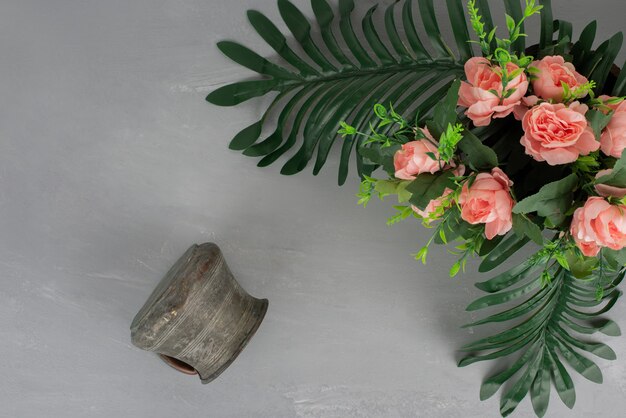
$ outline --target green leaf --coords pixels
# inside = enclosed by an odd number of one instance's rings
[[[396,195],[399,203],[407,203],[411,196],[410,192],[406,192],[406,187],[411,182],[407,181],[387,180],[376,180],[375,184],[374,189],[379,195],[381,199],[387,196]]]
[[[593,130],[597,140],[599,140],[602,132],[607,125],[610,121],[612,117],[612,113],[607,114],[595,109],[591,109],[586,112],[586,117],[589,123]]]
[[[503,305],[505,310],[473,324],[477,325],[495,322],[509,322],[510,328],[466,346],[466,350],[474,351],[459,362],[460,367],[476,362],[505,357],[521,352],[515,361],[508,361],[508,366],[485,381],[481,387],[480,398],[484,400],[494,395],[506,382],[511,382],[501,400],[501,415],[508,416],[529,392],[535,412],[540,417],[546,413],[550,397],[551,380],[561,399],[569,408],[573,408],[576,398],[574,383],[559,358],[559,354],[575,370],[590,380],[598,383],[602,381],[601,371],[596,364],[576,351],[577,349],[591,353],[605,359],[615,359],[615,352],[604,343],[584,341],[576,333],[590,334],[599,330],[607,330],[610,335],[619,334],[612,321],[595,319],[599,315],[605,313],[613,304],[615,295],[606,306],[595,311],[588,309],[595,305],[586,302],[595,299],[595,284],[604,273],[595,272],[596,276],[585,280],[579,280],[560,267],[548,267],[553,274],[552,282],[543,287],[539,287],[540,277],[546,271],[533,269],[537,274],[520,279],[511,280],[516,274],[521,275],[530,265],[528,260],[502,276],[503,280],[493,279],[499,292],[481,298],[469,306],[472,310]],[[624,270],[620,270],[611,284],[607,289],[614,289],[624,276]],[[591,326],[584,326],[567,318],[570,316]],[[586,307],[584,311],[576,310],[577,305]],[[512,290],[506,288],[522,282]],[[492,286],[485,290],[494,290]]]
[[[388,147],[381,147],[380,144],[372,144],[369,146],[359,148],[359,154],[372,163],[381,166],[390,174],[394,173],[393,157],[395,153],[400,147],[396,145]]]
[[[465,160],[471,169],[477,171],[485,171],[498,166],[498,159],[496,154],[493,149],[483,144],[478,137],[468,130],[465,130],[463,139],[460,141],[458,146],[466,156]]]
[[[610,266],[616,269],[620,269],[626,266],[626,249],[616,250],[612,250],[608,248],[602,249],[603,254]]]
[[[484,282],[476,283],[476,287],[486,292],[493,293],[501,290],[526,279],[533,271],[533,265],[528,261],[516,266]]]
[[[385,10],[383,31],[374,24],[375,7],[367,11],[359,21],[365,39],[361,42],[353,27],[358,18],[353,0],[340,0],[336,14],[327,0],[312,0],[311,4],[315,17],[311,21],[289,0],[278,0],[278,10],[296,45],[292,50],[286,37],[271,20],[258,11],[248,11],[248,18],[254,29],[288,66],[280,61],[264,58],[248,48],[235,42],[223,41],[218,45],[226,56],[260,75],[262,79],[234,83],[220,88],[208,95],[207,100],[215,105],[232,106],[272,92],[291,97],[298,96],[298,100],[274,101],[272,106],[276,112],[269,112],[253,127],[233,140],[233,148],[243,150],[245,155],[261,157],[259,166],[269,166],[294,147],[299,147],[280,172],[289,175],[302,171],[315,156],[314,175],[320,172],[338,139],[339,124],[343,121],[358,129],[373,123],[375,116],[371,107],[376,103],[391,104],[405,119],[412,120],[416,111],[425,117],[444,98],[453,81],[464,74],[464,63],[473,55],[461,0],[446,0],[447,16],[452,27],[458,54],[454,54],[439,30],[433,0],[418,0],[419,8],[414,7],[412,0],[406,0],[402,9],[402,20],[394,18],[394,3]],[[346,138],[341,147],[338,182],[343,185],[348,175],[349,159],[355,155],[359,176],[376,169],[376,164],[367,163],[363,154],[351,152],[362,142],[360,138]],[[271,122],[274,114],[279,115],[279,125],[269,137],[261,138],[260,132]],[[413,12],[418,14],[428,33],[427,43],[419,38]],[[321,39],[313,39],[312,32],[321,33]],[[408,44],[404,45],[401,33],[405,33]],[[290,121],[297,121],[290,129]]]
[[[505,303],[525,295],[536,289],[540,285],[540,281],[537,279],[519,288],[485,296],[471,303],[466,309],[468,311],[473,311],[486,308],[488,307]]]
[[[488,399],[495,394],[502,385],[504,383],[508,380],[532,359],[536,352],[538,343],[535,343],[509,368],[502,372],[492,376],[483,382],[480,391],[480,399],[484,401]]]
[[[510,415],[515,409],[519,403],[528,393],[542,363],[543,358],[541,354],[536,356],[529,364],[524,373],[513,387],[501,398],[500,411],[503,417]]]
[[[596,183],[609,185],[619,187],[626,187],[626,150],[625,150],[615,164],[611,173],[607,175],[602,176],[596,180]]]
[[[244,81],[231,84],[222,87],[214,91],[207,96],[206,100],[214,105],[225,106],[235,106],[252,98],[262,96],[278,88],[279,82],[275,79],[271,79],[267,80],[260,80]]]
[[[591,54],[596,34],[597,28],[597,21],[592,21],[582,31],[579,39],[573,47],[571,51],[574,59],[574,63],[575,67],[580,68],[584,62],[588,59]]]
[[[512,33],[515,28],[516,24],[515,20],[510,16],[511,15],[505,14],[507,30],[508,29],[510,33],[511,31]]]
[[[537,194],[528,197],[517,203],[513,209],[513,213],[519,214],[523,214],[535,212],[540,216],[547,218],[554,226],[559,225],[566,219],[566,214],[571,207],[572,201],[572,194],[578,183],[578,179],[575,174],[571,174],[563,179],[555,182],[549,183],[541,188]]]
[[[427,173],[418,175],[405,189],[409,192],[413,194],[409,202],[422,210],[429,204],[431,200],[438,198],[442,196],[446,188],[454,189],[456,186],[454,182],[454,173],[449,171],[437,174],[433,174]]]
[[[541,228],[525,216],[520,214],[514,213],[513,216],[513,230],[518,237],[522,237],[526,236],[539,245],[543,245],[543,237]]]
[[[293,73],[273,63],[262,57],[255,52],[244,46],[235,42],[227,41],[222,41],[217,43],[217,45],[221,52],[232,60],[245,67],[260,74],[266,75],[271,77],[282,78],[288,80],[302,80],[301,76]]]
[[[461,268],[461,266],[460,262],[457,261],[451,268],[449,273],[450,277],[455,277],[459,272]]]
[[[326,0],[312,0],[311,5],[319,26],[321,35],[325,45],[337,61],[346,68],[354,68],[354,65],[342,50],[337,41],[332,28],[332,24],[335,19],[335,16],[332,9]]]
[[[626,96],[626,71],[620,71],[620,73],[614,87],[613,91],[613,95],[618,97],[625,96]],[[622,69],[626,67],[626,62],[623,66],[622,64]]]
[[[311,37],[311,24],[300,10],[288,0],[278,0],[277,2],[279,11],[281,16],[293,35],[295,39],[301,46],[311,60],[321,67],[322,71],[337,71],[335,67],[321,51]]]
[[[539,3],[544,7],[541,11],[541,24],[540,43],[539,47],[540,51],[548,49],[553,43],[553,38],[554,32],[553,28],[554,24],[551,4],[551,0],[539,0]],[[544,57],[541,53],[539,58]]]
[[[504,0],[505,9],[507,14],[511,16],[518,23],[523,17],[523,11],[519,0]],[[520,37],[512,44],[512,51],[520,55],[525,49],[525,41],[524,37]],[[520,27],[521,32],[524,32],[524,23]]]
[[[466,21],[465,11],[463,6],[464,0],[446,0],[446,4],[448,9],[451,25],[456,43],[457,48],[459,51],[461,60],[467,61],[474,55],[471,46],[469,42],[470,36]]]
[[[397,1],[390,4],[387,8],[385,12],[385,28],[389,37],[390,42],[396,52],[400,57],[400,62],[407,62],[410,60],[406,57],[411,55],[404,43],[398,32],[398,28],[399,26],[396,21],[394,14],[395,14],[395,6],[399,3]]]
[[[431,42],[431,44],[439,56],[454,58],[454,54],[443,38],[439,28],[434,6],[434,0],[418,0],[419,8],[424,29]]]
[[[530,241],[529,237],[518,237],[517,234],[509,234],[506,238],[499,243],[483,260],[479,267],[479,272],[486,272],[492,270],[504,262]]]
[[[623,36],[622,32],[619,32],[607,41],[608,43],[606,50],[601,56],[601,60],[597,65],[592,73],[590,74],[589,79],[596,82],[596,93],[600,94],[604,88],[605,84],[615,60],[618,55],[623,43]]]
[[[550,350],[548,360],[553,381],[558,394],[564,404],[571,409],[574,407],[576,399],[576,394],[573,382],[569,374],[557,356]]]
[[[436,105],[434,109],[432,123],[428,125],[430,132],[434,138],[440,138],[450,125],[455,125],[457,121],[457,112],[456,112],[459,95],[459,91],[461,83],[460,80],[455,80],[449,88],[445,98]]]
[[[560,340],[550,335],[546,338],[550,343],[558,348],[562,355],[572,368],[582,375],[582,376],[595,383],[602,383],[603,379],[602,373],[597,365],[585,357],[573,350]]]

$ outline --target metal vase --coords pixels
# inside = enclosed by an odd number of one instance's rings
[[[171,366],[184,373],[198,374],[203,384],[215,379],[232,363],[254,334],[262,321],[268,306],[268,299],[257,299],[251,296],[237,283],[228,267],[218,246],[212,243],[191,246],[163,278],[134,319],[131,326],[131,339],[133,344],[142,349],[156,353]]]

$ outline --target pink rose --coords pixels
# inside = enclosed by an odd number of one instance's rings
[[[567,84],[572,90],[588,82],[586,78],[577,72],[573,64],[565,61],[562,56],[545,56],[542,60],[533,62],[530,66],[539,70],[532,82],[532,84],[535,94],[546,100],[553,100],[559,102],[563,100],[564,89],[562,83]]]
[[[417,175],[424,173],[434,173],[441,170],[440,164],[438,160],[439,156],[437,142],[426,128],[422,130],[427,138],[402,144],[402,148],[395,153],[394,158],[395,177],[404,180],[414,180]],[[431,158],[427,153],[434,153],[435,159]]]
[[[621,199],[626,196],[626,188],[622,188],[605,184],[596,184],[595,187],[596,192],[601,196],[606,197],[613,197]],[[606,169],[598,172],[595,177],[597,179],[612,173],[613,169]]]
[[[618,105],[611,106],[614,110],[612,117],[604,131],[603,131],[600,139],[601,149],[604,154],[618,158],[620,158],[626,146],[626,101],[624,101]]]
[[[525,114],[522,123],[525,134],[520,140],[526,149],[526,153],[538,161],[545,161],[550,165],[555,165],[571,163],[577,160],[580,155],[586,155],[599,149],[600,143],[596,140],[592,129],[588,125],[585,115],[588,109],[586,105],[575,102],[568,107],[563,104],[552,104],[545,102],[531,109]]]
[[[468,60],[465,65],[465,71],[468,82],[461,82],[458,105],[468,108],[465,114],[473,121],[475,126],[488,126],[492,118],[503,118],[512,113],[515,106],[519,104],[526,93],[529,85],[526,74],[522,72],[510,81],[507,85],[507,90],[514,90],[510,96],[505,98],[505,93],[503,89],[502,77],[498,72],[501,68],[492,66],[486,58],[475,57]],[[510,62],[507,66],[508,74],[520,68]]]
[[[590,197],[583,207],[579,208],[575,211],[570,231],[577,245],[586,256],[596,256],[601,247],[607,247],[614,250],[620,250],[626,246],[626,205],[612,205],[601,197]]]
[[[497,235],[505,235],[512,227],[512,210],[514,203],[510,193],[510,188],[513,184],[504,172],[500,168],[495,168],[489,173],[479,173],[470,188],[465,183],[459,197],[459,203],[461,207],[461,218],[471,224],[485,224],[485,234],[488,239],[492,239]]]
[[[540,99],[536,96],[532,95],[522,98],[520,104],[515,106],[513,112],[516,120],[522,121],[525,115],[529,109],[537,105]]]

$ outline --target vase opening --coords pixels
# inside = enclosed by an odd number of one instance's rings
[[[163,354],[159,354],[159,357],[167,364],[178,371],[185,374],[190,375],[196,375],[197,371],[190,365],[178,359]]]

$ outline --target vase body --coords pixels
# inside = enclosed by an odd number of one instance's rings
[[[265,315],[268,305],[267,299],[257,299],[249,295],[235,280],[217,244],[207,243],[190,247],[163,278],[134,319],[131,326],[131,339],[133,344],[139,348],[159,354],[170,366],[189,375],[196,371],[203,383],[208,383],[221,374],[234,360],[257,330]]]

